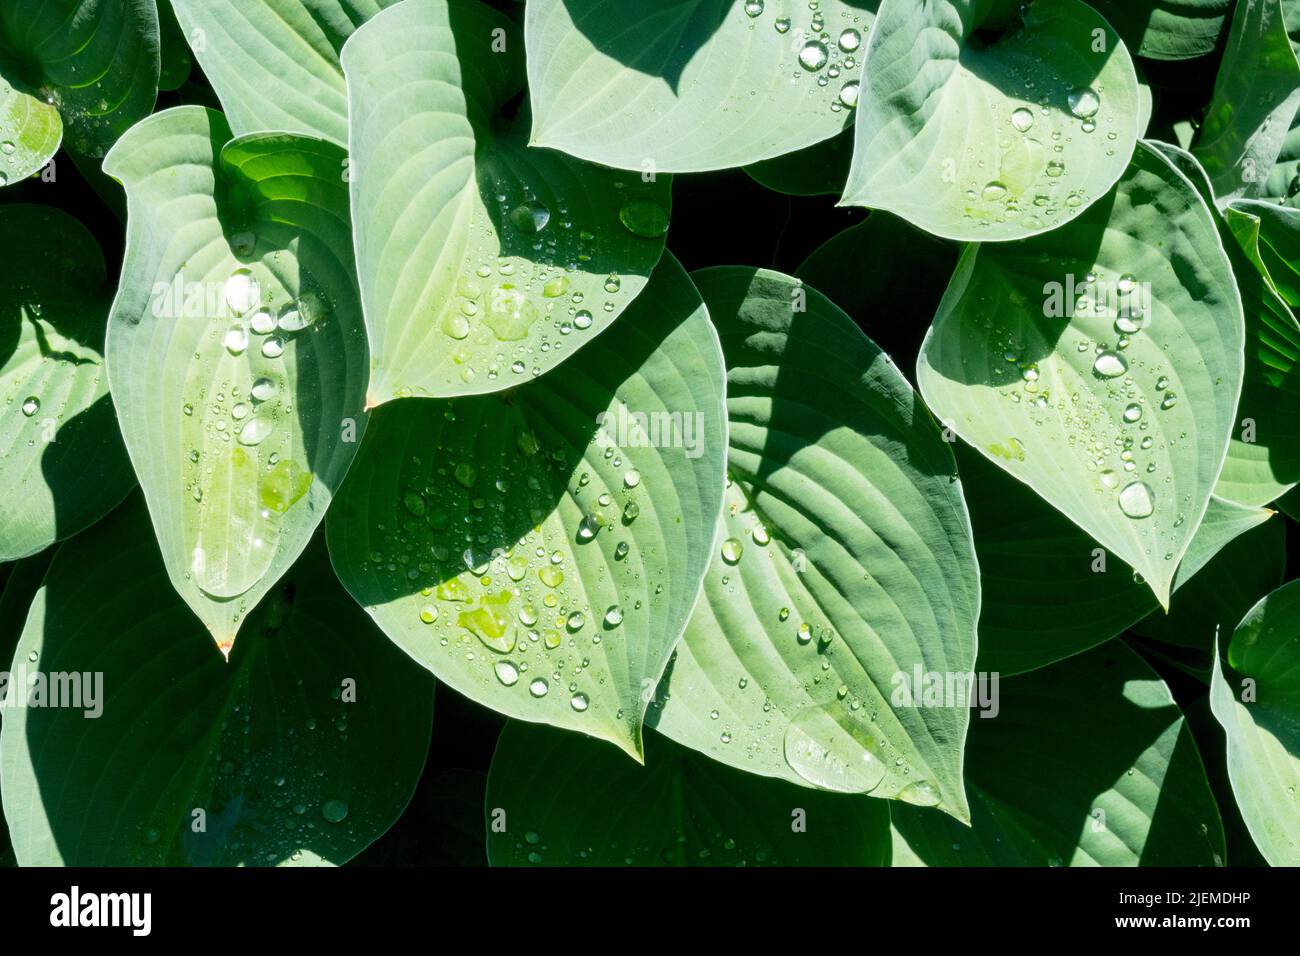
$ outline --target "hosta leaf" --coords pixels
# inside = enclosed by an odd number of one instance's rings
[[[1300,210],[1257,200],[1238,200],[1228,205],[1223,212],[1227,225],[1251,262],[1289,307],[1300,306]]]
[[[191,38],[198,59],[216,92],[235,134],[269,131],[288,131],[323,137],[345,146],[348,141],[348,101],[339,53],[344,43],[363,22],[398,0],[171,0],[184,30]]]
[[[180,0],[157,0],[160,34],[160,67],[159,90],[168,92],[180,89],[189,78],[194,62],[185,32],[178,22],[174,8]]]
[[[8,84],[0,74],[0,186],[11,184],[32,175],[45,166],[58,150],[63,134],[62,124],[57,109],[34,96],[21,92]]]
[[[643,714],[698,593],[713,542],[723,483],[723,375],[717,341],[698,294],[676,261],[667,256],[611,336],[602,336],[565,364],[565,370],[509,393],[443,402],[403,401],[381,409],[327,525],[332,557],[345,586],[398,645],[457,691],[506,715],[583,731],[640,757]]]
[[[449,397],[490,392],[521,383],[552,368],[601,332],[641,290],[662,252],[670,205],[670,181],[600,169],[526,144],[526,121],[510,122],[500,113],[524,87],[523,42],[511,20],[473,0],[408,0],[371,20],[347,43],[342,56],[351,105],[352,190],[358,267],[372,352],[370,405],[405,396]]]
[[[1073,219],[1105,195],[1124,172],[1138,135],[1139,99],[1137,78],[1128,51],[1104,19],[1080,0],[1035,0],[1013,17],[1015,5],[1004,0],[938,0],[932,3],[889,2],[883,7],[867,48],[853,164],[842,202],[888,210],[937,235],[963,240],[1008,240],[1051,230]],[[986,42],[985,30],[1005,29],[998,39]]]
[[[1214,93],[1193,151],[1209,175],[1217,200],[1222,204],[1236,198],[1258,195],[1279,155],[1286,134],[1300,106],[1300,68],[1289,40],[1278,0],[1238,0]]]
[[[642,0],[533,0],[526,9],[529,84],[534,110],[533,143],[622,169],[688,172],[741,166],[787,154],[835,136],[851,122],[865,47],[879,0],[823,0],[815,11],[797,0],[668,0],[648,10]]]
[[[968,866],[1168,866],[1221,865],[1225,854],[1223,828],[1200,755],[1183,716],[1163,681],[1133,652],[1117,642],[1038,671],[1000,682],[995,718],[973,718],[966,754],[966,778],[972,809],[971,830],[933,812],[900,806],[893,811],[895,865]]]
[[[1150,588],[1120,559],[1101,548],[1092,538],[1026,485],[1018,481],[964,444],[954,447],[971,518],[980,572],[982,599],[979,626],[978,669],[1008,676],[1039,668],[1103,643],[1145,618],[1153,622],[1165,618]],[[1259,539],[1247,532],[1267,521],[1272,512],[1237,504],[1212,496],[1203,519],[1174,575],[1172,608],[1180,608],[1179,589],[1190,582],[1211,588],[1249,577]]]
[[[979,587],[967,516],[951,453],[898,368],[821,294],[780,273],[736,267],[706,270],[693,274],[719,331],[728,370],[729,466],[733,480],[727,491],[722,544],[705,579],[704,591],[661,690],[652,720],[665,735],[737,768],[810,786],[937,805],[962,818],[967,813],[959,768],[969,712],[963,707],[932,711],[890,706],[896,675],[917,669],[964,673],[973,667]]]
[[[131,223],[122,283],[109,322],[107,365],[113,398],[173,584],[227,654],[242,618],[280,577],[306,545],[353,457],[362,432],[366,347],[351,256],[347,186],[340,174],[343,150],[327,142],[282,134],[245,136],[232,142],[221,114],[199,107],[182,107],[152,116],[123,137],[104,163],[107,172],[127,187]]]
[[[0,286],[5,289],[4,305],[0,305],[0,406],[6,410],[0,421],[0,562],[32,554],[96,521],[122,500],[135,483],[114,416],[102,357],[105,326],[111,292],[106,279],[104,259],[96,240],[78,221],[58,209],[18,204],[0,206]]]
[[[1091,0],[1090,4],[1106,17],[1133,51],[1139,55],[1159,60],[1179,60],[1204,56],[1214,51],[1227,25],[1228,15],[1235,0]]]
[[[488,781],[486,825],[489,863],[494,866],[881,866],[889,863],[890,839],[888,805],[856,796],[809,791],[778,780],[763,779],[719,764],[658,735],[647,741],[646,766],[638,766],[577,736],[511,721],[499,738]]]
[[[1174,574],[1204,513],[1227,449],[1242,376],[1243,322],[1241,300],[1211,212],[1190,182],[1158,153],[1140,143],[1129,169],[1114,191],[1067,227],[1016,245],[969,246],[963,254],[918,362],[918,383],[928,405],[966,441],[1030,487],[1143,577],[1166,605]]]
[[[13,844],[22,865],[238,865],[343,863],[384,832],[402,812],[419,778],[428,746],[433,682],[387,643],[332,578],[322,541],[317,541],[278,590],[250,615],[245,639],[227,664],[217,657],[187,607],[170,589],[142,500],[136,494],[102,523],[59,550],[37,594],[12,663],[10,691],[42,706],[7,706],[0,736],[0,785]]]
[[[121,134],[152,111],[157,97],[160,72],[159,23],[155,0],[44,0],[40,2],[7,3],[0,10],[0,76],[13,87],[56,107],[61,115],[66,145],[80,154],[102,157]]]
[[[1259,851],[1274,866],[1300,866],[1300,805],[1297,794],[1300,783],[1300,669],[1297,665],[1296,644],[1300,629],[1300,582],[1292,581],[1262,599],[1241,621],[1227,646],[1226,659],[1212,671],[1211,700],[1214,715],[1227,733],[1228,772],[1237,804]]]

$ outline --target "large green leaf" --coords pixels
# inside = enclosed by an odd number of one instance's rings
[[[1227,27],[1228,15],[1235,0],[1090,0],[1090,4],[1104,15],[1137,54],[1156,60],[1179,60],[1200,57],[1213,52]]]
[[[63,135],[62,122],[56,108],[34,96],[15,89],[0,76],[0,187],[16,182],[32,175],[45,166],[58,150]]]
[[[966,755],[966,779],[972,806],[971,830],[934,812],[899,806],[893,812],[895,865],[968,866],[1167,866],[1222,865],[1225,854],[1223,827],[1195,741],[1167,687],[1135,653],[1116,642],[1050,667],[1000,683],[997,717],[973,720]]]
[[[1300,669],[1296,649],[1300,626],[1300,582],[1292,581],[1264,598],[1241,620],[1227,648],[1226,660],[1212,671],[1211,698],[1213,713],[1226,731],[1229,776],[1238,806],[1259,851],[1274,866],[1300,866]]]
[[[227,664],[215,655],[187,607],[171,592],[141,497],[136,495],[95,528],[60,548],[38,593],[11,666],[10,694],[36,705],[7,707],[0,739],[0,770],[5,814],[20,864],[29,865],[315,864],[344,862],[384,832],[405,808],[424,764],[432,715],[432,681],[389,645],[337,585],[319,539],[278,590],[252,613],[245,639]]]
[[[1244,331],[1241,300],[1212,213],[1193,185],[1156,151],[1140,143],[1128,171],[1112,193],[1067,227],[1022,243],[967,247],[924,345],[918,365],[918,384],[930,407],[964,439],[1031,488],[1144,577],[1162,604],[1167,604],[1174,574],[1203,516],[1227,450],[1242,379]]]
[[[32,554],[98,520],[125,497],[134,481],[109,398],[102,354],[110,294],[103,255],[93,236],[76,220],[58,209],[29,205],[0,205],[0,285],[6,290],[0,316],[0,424],[0,562]]]
[[[598,339],[567,363],[564,373],[545,377],[510,393],[448,401],[401,401],[376,413],[371,431],[327,524],[331,554],[344,585],[400,647],[458,691],[509,716],[575,729],[612,742],[640,759],[643,714],[697,597],[711,551],[723,489],[725,434],[722,365],[717,340],[700,297],[676,261],[665,256],[646,289],[611,333]]]
[[[96,157],[103,156],[122,133],[153,110],[157,97],[160,72],[159,23],[155,0],[26,0],[0,6],[0,76],[11,86],[56,108],[61,115],[65,142],[75,152]],[[58,128],[48,117],[39,122],[48,138]],[[9,139],[7,126],[0,126],[0,136]]]
[[[505,389],[549,370],[595,338],[640,292],[662,252],[670,204],[670,181],[606,170],[526,145],[526,121],[509,121],[502,113],[524,86],[523,42],[511,20],[473,0],[409,0],[373,18],[348,41],[342,56],[351,105],[352,192],[358,265],[372,354],[370,405],[406,396],[451,397]]]
[[[980,572],[982,598],[979,625],[978,669],[1008,676],[1039,668],[1103,643],[1145,618],[1155,623],[1165,618],[1150,588],[1120,559],[1101,548],[1092,538],[1027,486],[1010,476],[963,443],[955,449],[971,518]],[[1248,532],[1266,522],[1272,512],[1211,497],[1205,516],[1174,575],[1172,610],[1180,610],[1179,589],[1190,582],[1207,590],[1249,580],[1258,565],[1253,559],[1261,538]]]
[[[646,765],[642,768],[576,736],[512,721],[499,738],[488,781],[486,824],[489,862],[495,866],[881,866],[889,863],[890,838],[888,805],[861,797],[817,792],[741,773],[656,735],[648,743]]]
[[[171,0],[186,34],[201,39],[194,42],[195,52],[223,107],[235,134],[269,131],[288,131],[323,137],[345,146],[348,141],[348,101],[339,53],[344,43],[363,22],[398,0]]]
[[[1058,228],[1104,197],[1124,172],[1138,135],[1140,104],[1137,78],[1127,49],[1102,17],[1080,0],[1034,0],[1015,14],[1009,0],[939,0],[923,4],[894,1],[883,6],[868,43],[853,163],[842,202],[889,210],[934,234],[962,240],[1013,240]],[[987,40],[987,30],[1006,30],[994,40]]]
[[[737,768],[810,786],[936,805],[964,819],[967,812],[961,781],[961,753],[969,716],[965,705],[930,710],[891,703],[898,676],[917,668],[964,675],[974,664],[979,585],[969,525],[951,452],[898,368],[821,293],[779,273],[733,266],[693,274],[719,330],[728,371],[729,469],[722,544],[705,579],[704,592],[660,692],[651,720],[665,735]]]
[[[1289,307],[1300,306],[1300,210],[1258,200],[1238,200],[1229,204],[1223,211],[1226,223],[1247,257]]]
[[[1238,0],[1212,101],[1207,109],[1193,152],[1209,175],[1216,197],[1221,204],[1236,198],[1260,195],[1282,148],[1284,138],[1300,106],[1300,68],[1289,40],[1278,0]]]
[[[688,172],[741,166],[790,153],[835,136],[852,121],[865,47],[879,0],[824,0],[815,6],[796,0],[662,0],[648,9],[643,0],[532,0],[526,11],[529,86],[534,110],[532,142],[616,168]]]
[[[285,134],[258,134],[232,141],[222,115],[196,106],[157,113],[125,135],[105,161],[105,170],[127,187],[130,226],[121,286],[109,322],[107,363],[112,395],[173,584],[227,654],[243,617],[301,553],[349,465],[364,427],[366,345],[351,254],[347,187],[338,173],[344,156],[340,146]]]

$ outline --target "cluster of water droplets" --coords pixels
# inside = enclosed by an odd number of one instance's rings
[[[828,25],[820,0],[809,0],[807,18],[797,21],[784,13],[767,16],[768,3],[763,0],[749,0],[742,5],[745,15],[756,22],[770,18],[773,30],[789,40],[794,59],[791,75],[792,82],[806,82],[810,77],[816,86],[829,91],[828,108],[835,113],[856,108],[859,96],[859,71],[865,34],[869,30],[870,18],[846,11],[838,15],[838,23]]]
[[[460,658],[485,681],[508,687],[539,701],[561,698],[574,713],[585,713],[606,676],[590,671],[593,655],[605,640],[621,640],[629,617],[643,618],[645,602],[630,595],[663,593],[665,568],[648,580],[633,533],[646,499],[647,480],[619,449],[596,440],[584,452],[559,442],[546,446],[532,427],[518,425],[513,442],[496,457],[480,460],[472,450],[478,425],[458,421],[455,404],[444,405],[442,434],[426,455],[412,456],[406,464],[393,520],[380,525],[362,567],[383,578],[391,592],[416,596],[410,612],[433,643]],[[567,528],[560,515],[576,506],[581,519]]]
[[[631,297],[619,273],[602,269],[602,262],[627,260],[626,244],[634,238],[657,240],[667,232],[670,218],[654,186],[624,175],[607,186],[618,193],[618,219],[624,232],[617,240],[609,239],[605,222],[589,221],[590,213],[577,213],[565,202],[510,182],[497,181],[485,199],[491,214],[472,238],[475,244],[467,271],[458,277],[453,302],[446,308],[439,304],[438,328],[446,336],[457,378],[468,385],[484,374],[487,379],[535,377],[547,367],[540,357],[565,348],[573,335],[586,332],[624,307]]]

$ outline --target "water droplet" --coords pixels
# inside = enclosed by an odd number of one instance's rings
[[[665,234],[669,226],[669,217],[666,211],[656,203],[648,201],[638,201],[623,206],[619,214],[620,220],[627,229],[635,235],[646,238],[656,238]]]
[[[6,140],[0,143],[0,152],[3,152],[5,156],[13,155],[16,150],[15,144],[12,141]]]
[[[438,614],[437,606],[429,604],[421,608],[419,615],[421,621],[425,624],[432,624],[437,620]]]
[[[860,91],[860,83],[854,79],[845,83],[839,94],[839,101],[846,107],[851,109],[855,108],[858,102]]]
[[[23,414],[27,417],[31,417],[38,413],[41,407],[41,403],[39,398],[35,396],[29,396],[23,402],[21,408]]]
[[[541,202],[534,200],[530,200],[515,207],[510,213],[510,221],[516,228],[524,232],[532,234],[538,233],[545,229],[550,219],[550,210]]]
[[[271,358],[277,358],[283,354],[285,346],[283,340],[277,337],[272,337],[265,340],[261,348],[261,353],[264,357]]]
[[[1072,114],[1078,118],[1085,119],[1095,116],[1100,107],[1100,99],[1097,93],[1090,88],[1080,87],[1073,90],[1067,95],[1067,103]]]
[[[1099,378],[1114,378],[1124,374],[1128,368],[1126,360],[1116,352],[1108,350],[1099,353],[1093,364],[1093,371]]]
[[[1175,393],[1170,392],[1165,395],[1160,404],[1160,408],[1163,410],[1168,410],[1175,406],[1177,402],[1177,397]]]
[[[783,34],[788,32],[791,26],[791,20],[787,17],[780,17],[775,21],[774,26],[776,32]]]
[[[579,712],[583,712],[587,710],[589,706],[589,697],[584,693],[579,692],[572,695],[570,703],[573,710]]]
[[[591,313],[586,310],[580,310],[575,314],[573,323],[575,328],[582,330],[589,329],[593,323],[593,318]]]
[[[799,711],[786,728],[783,744],[785,761],[799,776],[820,789],[854,792],[867,792],[879,785],[885,776],[887,768],[880,755],[878,733],[872,725],[850,717],[843,706],[837,703],[829,706],[809,706]]]
[[[238,356],[246,350],[249,340],[248,332],[241,326],[233,326],[227,332],[224,339],[224,343],[227,350],[231,355]]]
[[[605,625],[610,628],[619,626],[623,621],[624,617],[622,609],[619,605],[613,605],[607,609],[604,618]]]
[[[861,35],[856,29],[848,28],[843,31],[838,40],[838,45],[843,52],[850,53],[855,51],[860,47],[861,41]]]
[[[476,484],[478,475],[477,467],[473,463],[466,461],[462,461],[455,467],[454,474],[457,482],[467,489],[472,487]]]
[[[541,698],[547,695],[549,688],[549,684],[545,678],[538,677],[529,683],[529,691],[532,696],[536,698]]]
[[[239,269],[232,273],[226,283],[224,292],[226,303],[236,316],[242,316],[259,304],[260,300],[260,285],[249,269]]]
[[[762,0],[746,0],[744,6],[744,10],[747,15],[752,18],[756,18],[763,13],[765,4]]]
[[[1130,518],[1138,519],[1150,516],[1154,510],[1154,493],[1149,485],[1140,481],[1134,481],[1127,485],[1119,494],[1119,505],[1123,513]]]
[[[829,57],[829,52],[825,44],[818,40],[814,39],[806,42],[798,54],[798,60],[805,70],[815,72],[821,69],[826,63]]]
[[[1015,129],[1021,132],[1025,132],[1033,126],[1034,120],[1033,114],[1031,110],[1023,107],[1012,112],[1010,119],[1012,124]]]
[[[348,815],[349,809],[347,803],[341,800],[336,799],[326,800],[322,807],[322,816],[327,822],[334,823],[341,823]]]
[[[733,537],[725,540],[722,545],[721,552],[723,560],[727,563],[733,565],[737,564],[741,559],[743,552],[743,543],[738,539]]]
[[[997,181],[993,181],[986,184],[981,191],[981,197],[984,201],[991,202],[999,200],[1006,196],[1007,192],[1007,187],[1002,183]]]
[[[506,686],[512,686],[517,683],[520,675],[518,668],[512,661],[497,661],[494,666],[494,671],[496,676],[500,683]]]
[[[1123,418],[1126,423],[1135,423],[1142,417],[1142,409],[1140,405],[1136,403],[1130,403],[1125,409],[1123,413]]]
[[[237,435],[239,443],[246,446],[256,446],[266,439],[273,430],[273,425],[269,420],[258,417],[254,417],[246,422]]]
[[[250,321],[250,326],[253,332],[260,335],[266,335],[273,331],[275,327],[275,319],[266,310],[259,310],[253,316]]]
[[[253,399],[260,402],[264,402],[274,397],[277,391],[276,383],[273,380],[263,377],[256,380],[251,387],[250,392]]]
[[[573,611],[567,618],[565,622],[566,628],[571,632],[575,632],[581,630],[585,623],[585,615],[580,611]]]

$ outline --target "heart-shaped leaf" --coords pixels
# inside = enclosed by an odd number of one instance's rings
[[[1211,701],[1213,712],[1227,734],[1228,772],[1237,805],[1257,847],[1272,866],[1300,866],[1300,735],[1300,669],[1296,665],[1296,643],[1300,630],[1300,582],[1292,581],[1265,597],[1241,620],[1227,648],[1226,660],[1212,670]]]
[[[407,396],[449,397],[497,391],[540,375],[595,338],[642,289],[662,253],[670,206],[670,182],[599,168],[526,145],[526,122],[507,122],[500,113],[524,87],[523,42],[511,20],[473,0],[408,0],[372,19],[347,42],[342,57],[351,103],[352,190],[358,267],[372,354],[369,405]]]
[[[492,866],[888,866],[890,841],[887,804],[855,796],[814,792],[739,772],[654,734],[648,742],[644,768],[576,736],[512,720],[499,738],[489,777],[486,803],[488,858]],[[610,794],[617,794],[616,807],[609,806]]]
[[[842,202],[892,211],[933,234],[962,240],[1010,240],[1058,228],[1104,197],[1124,172],[1137,138],[1140,107],[1137,78],[1128,51],[1107,22],[1081,0],[1033,0],[1013,16],[1016,5],[1004,0],[937,0],[931,3],[888,2],[883,6],[867,47],[853,163]],[[1004,31],[991,41],[988,31]]]
[[[688,172],[741,166],[787,154],[835,136],[849,124],[856,104],[865,45],[880,0],[824,0],[814,8],[797,0],[671,0],[649,8],[640,0],[533,0],[526,9],[529,84],[534,110],[533,143],[622,169]]]
[[[1165,619],[1150,588],[1120,559],[1101,548],[1092,538],[1026,485],[1018,481],[966,445],[955,448],[973,528],[982,591],[978,669],[1009,676],[1042,667],[1103,643],[1145,618],[1153,622]],[[1258,537],[1246,533],[1266,522],[1273,512],[1241,505],[1212,496],[1201,524],[1191,541],[1174,577],[1172,608],[1180,609],[1179,590],[1190,581],[1210,589],[1250,578]]]
[[[1228,16],[1235,0],[1090,0],[1090,4],[1106,17],[1136,54],[1156,60],[1181,60],[1204,56],[1213,52],[1227,27]]]
[[[1156,151],[1140,143],[1130,167],[1114,191],[1067,227],[1022,243],[970,246],[963,254],[918,361],[918,383],[929,407],[966,441],[1030,487],[1143,577],[1166,606],[1174,574],[1203,516],[1224,459],[1242,380],[1244,331],[1241,301],[1213,214],[1193,185]]]
[[[1000,682],[988,719],[973,719],[966,754],[966,778],[972,809],[971,830],[937,813],[902,806],[894,809],[894,865],[967,866],[1170,866],[1221,865],[1225,854],[1223,828],[1193,736],[1166,686],[1135,653],[1116,642],[1027,675]]]
[[[245,638],[227,664],[214,654],[186,605],[171,591],[141,496],[133,496],[102,523],[60,548],[37,595],[12,663],[0,747],[0,783],[14,847],[22,865],[306,865],[345,862],[385,831],[406,806],[424,765],[432,716],[433,681],[388,644],[336,584],[319,538],[279,589],[251,615]]]
[[[57,109],[34,96],[15,89],[0,76],[0,187],[31,176],[45,166],[58,150],[63,136],[62,124]]]
[[[721,355],[700,297],[676,261],[666,256],[613,335],[598,338],[567,363],[564,374],[548,376],[510,393],[451,401],[402,401],[381,410],[328,522],[332,558],[346,587],[399,646],[459,692],[508,716],[579,730],[614,743],[640,759],[643,714],[694,604],[711,551],[723,487],[725,428]]]
[[[0,406],[7,410],[0,422],[0,478],[6,490],[0,498],[0,562],[32,554],[91,525],[121,501],[135,482],[115,419],[102,354],[110,291],[106,281],[104,257],[93,236],[77,221],[59,209],[19,204],[0,206],[0,284],[8,293],[0,312]]]
[[[896,366],[823,295],[780,273],[737,267],[705,270],[694,275],[717,326],[727,364],[730,474],[721,544],[705,579],[704,591],[661,689],[651,722],[671,738],[737,768],[810,786],[936,805],[962,818],[967,813],[959,768],[969,712],[963,706],[931,711],[891,704],[897,677],[916,668],[964,674],[973,667],[979,586],[968,521],[950,450]]]
[[[347,93],[338,53],[347,39],[363,22],[398,0],[171,0],[186,34],[202,40],[193,44],[198,60],[216,92],[233,131],[238,135],[262,131],[287,131],[322,137],[346,146],[348,139],[348,112]]]
[[[1208,174],[1216,197],[1221,205],[1237,198],[1259,195],[1282,149],[1284,138],[1300,106],[1300,67],[1290,42],[1278,0],[1238,0],[1211,103],[1207,108],[1193,152]]]
[[[227,142],[230,134],[221,114],[199,107],[183,107],[156,114],[123,137],[105,161],[105,170],[126,186],[131,217],[123,279],[109,322],[107,362],[112,395],[173,584],[228,654],[242,618],[290,566],[314,531],[352,458],[364,427],[366,345],[352,260],[342,149],[332,143],[283,134],[259,134]]]
[[[160,73],[159,22],[155,0],[43,0],[39,2],[6,3],[0,10],[0,75],[8,85],[57,109],[62,118],[64,139],[69,149],[87,156],[101,157],[132,124],[149,114],[156,103]],[[46,143],[58,128],[43,110],[44,118],[37,122]],[[11,141],[10,128],[0,120],[0,138]],[[34,107],[25,103],[18,115]],[[4,87],[0,82],[0,101]]]

